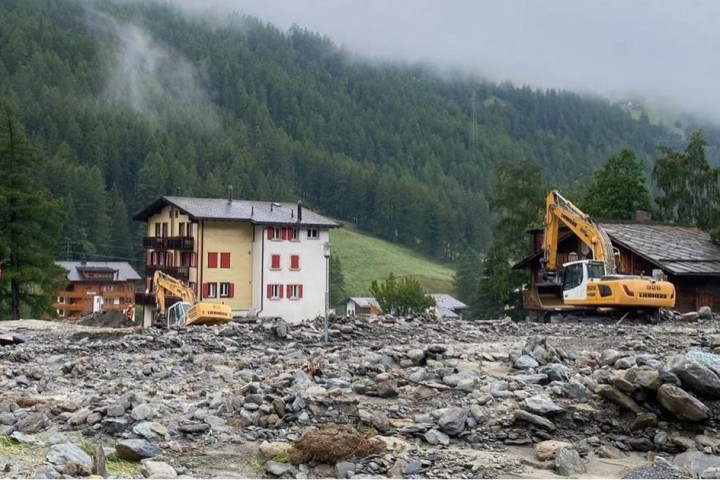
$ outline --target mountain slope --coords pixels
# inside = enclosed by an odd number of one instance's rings
[[[358,224],[366,232],[449,262],[469,248],[484,249],[494,235],[486,198],[493,166],[502,159],[533,158],[542,164],[547,178],[560,187],[589,172],[621,148],[632,148],[647,163],[657,142],[673,141],[667,129],[634,120],[630,114],[604,100],[565,92],[533,90],[489,83],[473,78],[445,78],[428,67],[368,63],[343,51],[328,39],[297,28],[285,33],[256,19],[234,15],[222,24],[189,16],[165,3],[39,0],[5,0],[0,6],[0,98],[25,126],[46,158],[37,175],[65,202],[68,216],[62,238],[71,257],[86,253],[95,258],[140,258],[139,228],[128,217],[161,194],[220,196],[232,184],[239,197],[262,200],[303,200],[314,210]]]

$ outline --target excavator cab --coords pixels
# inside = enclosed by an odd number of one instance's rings
[[[563,265],[563,279],[562,288],[564,301],[583,300],[587,299],[588,283],[594,280],[601,280],[605,275],[605,267],[603,262],[598,261],[582,260],[583,261],[570,262]]]
[[[176,302],[175,304],[168,308],[166,314],[167,320],[167,324],[168,328],[179,328],[184,326],[187,316],[188,312],[192,305],[186,302]]]

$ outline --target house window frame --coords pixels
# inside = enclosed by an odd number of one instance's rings
[[[272,291],[271,295],[267,298],[270,300],[281,300],[282,296],[281,291],[283,287],[283,285],[279,284],[269,284],[268,286]]]
[[[290,227],[288,233],[288,240],[296,242],[300,242],[299,233],[299,229],[296,227]]]
[[[298,254],[291,254],[290,257],[289,266],[289,270],[294,271],[299,271],[301,268],[300,259],[300,255]],[[293,259],[296,258],[297,260],[297,266],[293,267]]]
[[[207,298],[218,298],[218,284],[214,282],[210,282],[206,285],[208,285],[207,294],[208,292]]]
[[[287,298],[290,300],[299,300],[301,299],[300,294],[300,285],[298,284],[288,284],[287,287]]]
[[[317,228],[308,228],[307,231],[307,238],[312,240],[316,240],[319,239],[319,229]]]
[[[230,282],[221,282],[220,281],[218,290],[219,298],[230,298]]]

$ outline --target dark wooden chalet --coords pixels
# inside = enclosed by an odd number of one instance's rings
[[[711,242],[709,234],[694,227],[652,223],[624,222],[600,223],[608,234],[613,244],[620,252],[620,260],[617,266],[618,273],[651,276],[663,275],[675,285],[677,295],[676,310],[683,312],[694,311],[703,306],[710,306],[713,311],[720,311],[720,248]],[[515,265],[512,269],[530,269],[530,281],[523,293],[523,304],[525,309],[532,313],[538,310],[540,306],[537,285],[542,282],[540,261],[542,254],[543,230],[531,230],[530,235],[530,255]],[[577,254],[577,259],[592,258],[592,254],[572,232],[566,230],[561,236],[559,244],[558,265],[569,261],[570,252]],[[562,266],[558,273],[562,274]]]

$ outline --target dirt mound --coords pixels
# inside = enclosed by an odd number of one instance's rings
[[[123,312],[115,310],[115,311],[95,312],[82,317],[76,324],[85,326],[89,326],[109,328],[121,328],[134,326],[134,323],[127,318]]]
[[[332,424],[324,427],[319,430],[308,433],[294,443],[293,448],[289,454],[289,461],[293,464],[298,465],[313,461],[319,461],[329,463],[335,463],[352,458],[363,458],[383,452],[386,447],[385,443],[378,439],[369,437],[348,426]]]

